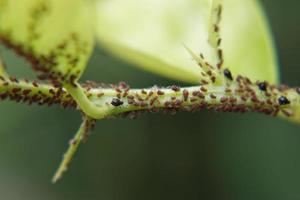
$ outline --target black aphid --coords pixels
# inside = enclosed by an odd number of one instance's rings
[[[111,102],[112,105],[117,107],[118,106],[123,105],[124,102],[117,98],[113,98]]]
[[[228,79],[232,81],[233,79],[232,75],[230,71],[231,70],[225,69],[223,72],[224,76]]]
[[[266,91],[267,89],[267,83],[265,82],[262,82],[258,83],[258,88],[262,91]]]
[[[281,105],[285,105],[290,104],[290,101],[284,96],[282,96],[278,98],[278,103]]]

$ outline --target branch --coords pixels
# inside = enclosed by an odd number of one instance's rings
[[[208,41],[214,52],[213,53],[214,57],[215,56],[216,63],[215,63],[218,68],[220,69],[224,63],[223,54],[223,52],[221,48],[220,48],[222,40],[220,35],[220,31],[221,27],[220,25],[222,14],[223,9],[222,4],[223,6],[223,0],[213,0],[212,3],[212,5],[210,17],[210,21],[208,31],[209,29],[209,34]]]
[[[85,140],[89,133],[90,129],[91,128],[92,128],[94,124],[94,120],[93,120],[86,116],[83,116],[83,121],[79,129],[75,135],[73,139],[71,139],[69,143],[69,147],[67,151],[63,156],[63,159],[57,170],[54,175],[52,181],[54,183],[58,181],[62,176],[65,171],[67,171],[69,165],[81,142]]]
[[[281,86],[277,87],[264,82],[253,83],[247,78],[239,76],[232,81],[227,79],[228,84],[219,86],[211,85],[203,85],[187,87],[183,87],[173,86],[161,88],[155,86],[150,88],[138,89],[132,89],[124,83],[117,85],[106,85],[89,82],[81,85],[82,89],[88,100],[96,106],[100,112],[96,113],[103,118],[114,116],[130,116],[135,115],[138,111],[155,112],[159,110],[174,112],[175,111],[185,111],[190,112],[198,110],[206,109],[225,112],[237,112],[241,113],[248,112],[257,112],[275,116],[280,112],[289,117],[294,116],[293,107],[299,106],[299,89],[286,87]],[[25,80],[18,80],[14,78],[10,78],[0,77],[0,99],[4,100],[7,98],[19,102],[35,103],[39,105],[48,105],[57,104],[63,107],[69,107],[78,108],[75,101],[65,88],[57,88],[49,84]]]
[[[82,73],[82,65],[76,65],[72,62],[78,61],[79,57],[77,57],[66,67],[61,63],[57,66],[56,60],[59,55],[54,54],[47,57],[39,56],[33,53],[31,48],[25,48],[6,35],[0,35],[0,42],[11,48],[25,58],[31,63],[34,70],[41,72],[40,79],[48,80],[48,82],[41,82],[25,80],[19,80],[13,77],[8,77],[0,61],[0,100],[8,99],[29,104],[35,103],[39,105],[49,105],[58,104],[65,108],[67,107],[79,109],[83,111],[84,119],[75,137],[71,140],[70,145],[52,181],[56,182],[67,168],[80,143],[85,137],[92,126],[95,119],[100,119],[119,116],[126,117],[134,117],[141,112],[147,112],[151,113],[159,111],[163,111],[172,114],[178,111],[192,112],[204,109],[225,112],[236,112],[240,113],[251,112],[263,113],[272,116],[283,115],[295,121],[300,121],[300,89],[272,85],[265,82],[253,82],[246,77],[240,76],[234,76],[229,69],[223,69],[223,52],[221,48],[220,25],[222,10],[222,0],[213,0],[212,5],[209,28],[209,36],[208,41],[213,51],[215,58],[212,62],[207,62],[202,54],[198,55],[186,46],[186,48],[198,65],[202,69],[200,83],[198,86],[182,87],[177,86],[161,87],[154,86],[150,88],[132,89],[129,86],[122,82],[117,85],[98,84],[93,82],[88,82],[80,85],[77,81]],[[78,71],[71,70],[72,67]]]

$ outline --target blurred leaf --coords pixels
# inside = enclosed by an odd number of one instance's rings
[[[4,64],[1,59],[1,56],[0,58],[0,76],[7,76]]]
[[[50,78],[61,81],[74,81],[78,79],[82,73],[85,67],[91,52],[93,44],[93,36],[90,11],[85,0],[0,0],[0,39],[9,46],[28,59],[33,65],[34,69],[41,72],[44,78]]]
[[[190,82],[199,82],[200,71],[192,60],[190,56],[183,46],[184,43],[193,50],[204,54],[207,60],[212,60],[213,56],[212,51],[207,41],[211,0],[135,0],[98,0],[96,8],[97,10],[97,36],[100,44],[116,55],[149,71],[157,73],[172,78]],[[278,82],[278,75],[276,59],[272,38],[262,11],[256,0],[247,1],[233,0],[224,0],[223,13],[223,18],[221,24],[221,37],[223,38],[222,47],[224,50],[225,66],[231,69],[234,74],[241,74],[253,79],[267,80],[272,83]]]

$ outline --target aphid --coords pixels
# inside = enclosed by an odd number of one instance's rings
[[[55,91],[53,89],[49,89],[49,94],[50,92],[53,96],[55,93]]]
[[[127,98],[130,99],[134,99],[134,96],[130,95],[128,95]]]
[[[128,104],[132,105],[136,102],[135,101],[134,99],[128,99]]]
[[[231,89],[230,88],[226,88],[225,91],[227,93],[231,93]]]
[[[272,101],[270,99],[269,98],[266,102],[268,103],[266,104],[273,105]]]
[[[147,96],[147,97],[151,97],[154,93],[153,91],[150,91]]]
[[[253,95],[255,95],[255,91],[254,93],[253,89],[248,86],[247,87],[246,85],[245,90]]]
[[[147,94],[147,93],[143,88],[141,92],[143,94]]]
[[[278,90],[282,92],[284,92],[284,91],[289,89],[290,88],[286,85],[281,85],[277,87]]]
[[[38,85],[35,81],[33,83],[32,81],[32,85],[35,87],[38,87]]]
[[[160,90],[158,90],[157,93],[159,95],[164,95],[164,92]]]
[[[214,94],[210,94],[210,98],[212,99],[216,99],[217,98]]]
[[[150,106],[152,106],[155,102],[156,101],[158,100],[158,96],[153,97],[150,101]]]
[[[202,84],[203,85],[207,85],[209,83],[205,80],[201,79],[200,81]]]
[[[254,95],[251,97],[251,101],[254,103],[259,103],[259,102],[258,98]]]
[[[136,93],[135,95],[136,97],[139,101],[143,101],[143,99],[140,95]]]
[[[177,101],[176,99],[173,103],[173,107],[180,107],[182,103],[182,101],[177,99]]]
[[[239,93],[243,93],[244,92],[243,89],[239,88],[234,90],[236,91],[234,92]]]
[[[178,86],[174,85],[173,86],[172,84],[171,89],[176,92],[180,91],[180,88]]]
[[[216,25],[214,25],[214,30],[215,32],[219,32],[219,27]]]
[[[203,72],[201,72],[201,75],[204,77],[208,76]]]
[[[219,70],[222,66],[224,62],[222,59],[217,65],[217,66]]]
[[[125,90],[125,93],[124,91],[123,96],[124,98],[127,97],[128,93],[129,92]]]
[[[281,105],[285,105],[290,104],[290,101],[286,98],[288,97],[282,96],[278,98],[278,103]]]
[[[172,104],[171,103],[170,101],[166,101],[164,104],[165,107],[168,107]]]
[[[239,75],[236,77],[236,81],[239,83],[241,83],[241,82],[243,78],[241,75]]]
[[[21,91],[21,89],[19,88],[13,88],[12,91],[13,93],[17,93]]]
[[[233,79],[232,75],[230,71],[231,70],[225,69],[223,72],[224,76],[228,79],[232,81]]]
[[[267,92],[266,91],[265,96],[270,97],[271,97],[271,94]]]
[[[241,96],[241,100],[243,101],[247,101],[247,97],[245,96]]]
[[[122,92],[120,88],[115,88],[115,91],[119,93],[121,93]]]
[[[221,97],[220,102],[223,103],[227,102],[228,98],[226,97]]]
[[[111,102],[112,105],[117,107],[121,105],[123,105],[124,102],[117,98],[113,98]]]
[[[262,82],[258,83],[258,88],[262,91],[266,91],[267,89],[267,83],[265,82]]]
[[[234,97],[230,97],[229,99],[230,103],[236,103],[237,101],[238,100]]]
[[[124,82],[120,82],[119,85],[119,87],[123,89],[128,88],[130,87]]]
[[[9,77],[10,81],[12,82],[19,83],[19,81],[14,77]]]
[[[201,92],[199,91],[193,91],[192,95],[195,96],[199,95],[197,94]]]
[[[27,95],[32,91],[28,89],[24,90],[23,89],[23,94],[26,96]]]
[[[142,107],[146,107],[148,104],[145,102],[140,102],[140,106]]]
[[[8,94],[6,93],[0,93],[0,99],[3,100],[7,98],[8,96]]]
[[[218,56],[221,60],[223,57],[223,51],[220,49],[218,49]]]
[[[216,80],[216,77],[215,76],[211,76],[211,80],[214,84]]]
[[[198,98],[194,97],[191,97],[190,100],[190,102],[193,102],[198,101]]]
[[[251,80],[249,78],[245,77],[244,79],[246,84],[252,84]]]
[[[204,99],[205,99],[205,95],[203,93],[199,92],[197,95],[199,98]]]
[[[199,89],[203,92],[207,92],[207,89],[203,87],[202,87]]]
[[[97,96],[99,98],[103,96],[105,94],[103,93],[98,93]]]
[[[184,89],[183,92],[184,101],[187,101],[189,94],[188,90]]]

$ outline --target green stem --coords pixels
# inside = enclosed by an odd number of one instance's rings
[[[84,86],[61,88],[56,88],[50,85],[22,80],[19,81],[1,77],[0,82],[0,98],[3,99],[6,97],[19,102],[24,101],[41,105],[59,104],[65,107],[76,107],[76,102],[85,113],[92,118],[97,119],[135,111],[144,110],[151,111],[156,109],[192,111],[197,109],[204,108],[220,111],[229,111],[244,112],[249,111],[260,112],[275,115],[280,111],[292,118],[295,117],[299,118],[296,112],[300,104],[299,95],[296,90],[291,88],[279,89],[274,86],[268,86],[268,92],[260,91],[256,84],[242,85],[234,81],[230,82],[226,85],[217,86],[213,85],[169,88],[161,88],[155,87],[143,89],[107,88]],[[278,99],[282,96],[286,97],[290,103],[285,105],[280,105]],[[111,103],[117,98],[123,104],[116,106]]]
[[[84,113],[85,113],[90,117],[94,119],[101,119],[109,115],[109,107],[103,106],[97,106],[92,102],[89,100],[83,88],[78,84],[77,83],[75,88],[74,85],[70,85],[66,84],[65,86],[66,90],[70,93],[77,103]]]
[[[69,165],[80,144],[88,133],[90,126],[92,120],[89,118],[84,116],[83,121],[79,129],[75,135],[73,139],[71,139],[69,143],[69,147],[67,151],[63,156],[63,159],[53,177],[52,180],[53,183],[57,182],[62,176],[65,171],[67,171]]]

